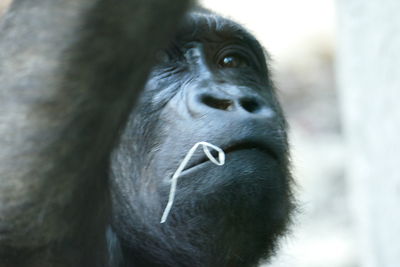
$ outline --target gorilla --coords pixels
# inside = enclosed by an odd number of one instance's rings
[[[0,126],[2,151],[0,157],[0,266],[11,267],[62,266],[107,266],[112,267],[147,266],[251,267],[273,255],[278,238],[285,233],[294,205],[289,167],[286,123],[277,98],[264,50],[255,38],[240,25],[197,6],[187,13],[188,1],[131,0],[116,4],[109,0],[72,1],[60,0],[15,0],[1,24],[0,54],[1,104]],[[225,151],[226,163],[217,167],[202,153],[196,152],[180,175],[173,205],[166,222],[159,223],[168,200],[172,176],[190,148],[200,141],[212,143]]]

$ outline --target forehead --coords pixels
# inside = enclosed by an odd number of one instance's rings
[[[264,49],[254,36],[247,31],[243,26],[233,21],[203,9],[197,9],[187,14],[179,29],[173,44],[178,47],[182,47],[191,42],[211,43],[218,45],[214,47],[225,47],[225,45],[230,45],[235,44],[236,47],[241,47],[250,52],[257,60],[260,63],[261,69],[267,69],[267,62],[270,58],[268,53]]]
[[[249,33],[246,29],[237,23],[231,20],[205,10],[201,9],[188,13],[177,35],[177,39],[181,41],[206,40],[219,41],[236,41],[245,43],[253,48],[262,50],[261,46],[254,36]]]

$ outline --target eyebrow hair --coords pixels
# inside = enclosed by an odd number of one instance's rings
[[[182,41],[199,39],[203,36],[208,36],[211,31],[217,36],[222,36],[223,38],[237,40],[243,42],[259,56],[259,57],[268,58],[268,55],[263,47],[251,33],[239,24],[227,18],[222,17],[217,14],[212,13],[208,10],[203,8],[197,8],[186,16],[184,25],[179,32],[177,36],[177,40],[182,40]]]

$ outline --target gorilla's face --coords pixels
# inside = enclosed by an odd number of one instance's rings
[[[112,188],[114,221],[112,227],[119,241],[119,248],[128,261],[143,266],[251,266],[272,253],[276,238],[284,231],[292,207],[287,155],[287,146],[285,122],[274,92],[262,49],[256,40],[237,24],[211,14],[201,13],[192,13],[170,47],[159,55],[159,62],[153,71],[143,96],[124,132],[119,147],[114,153],[112,165]],[[161,215],[167,203],[171,182],[171,177],[190,148],[199,141],[206,141],[223,149],[226,154],[226,163],[222,167],[212,164],[199,149],[180,176],[174,204],[165,224],[160,224]]]

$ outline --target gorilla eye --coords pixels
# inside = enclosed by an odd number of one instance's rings
[[[225,56],[218,62],[218,66],[222,68],[235,68],[244,67],[248,66],[248,63],[246,59],[239,55],[227,55],[229,56]]]

